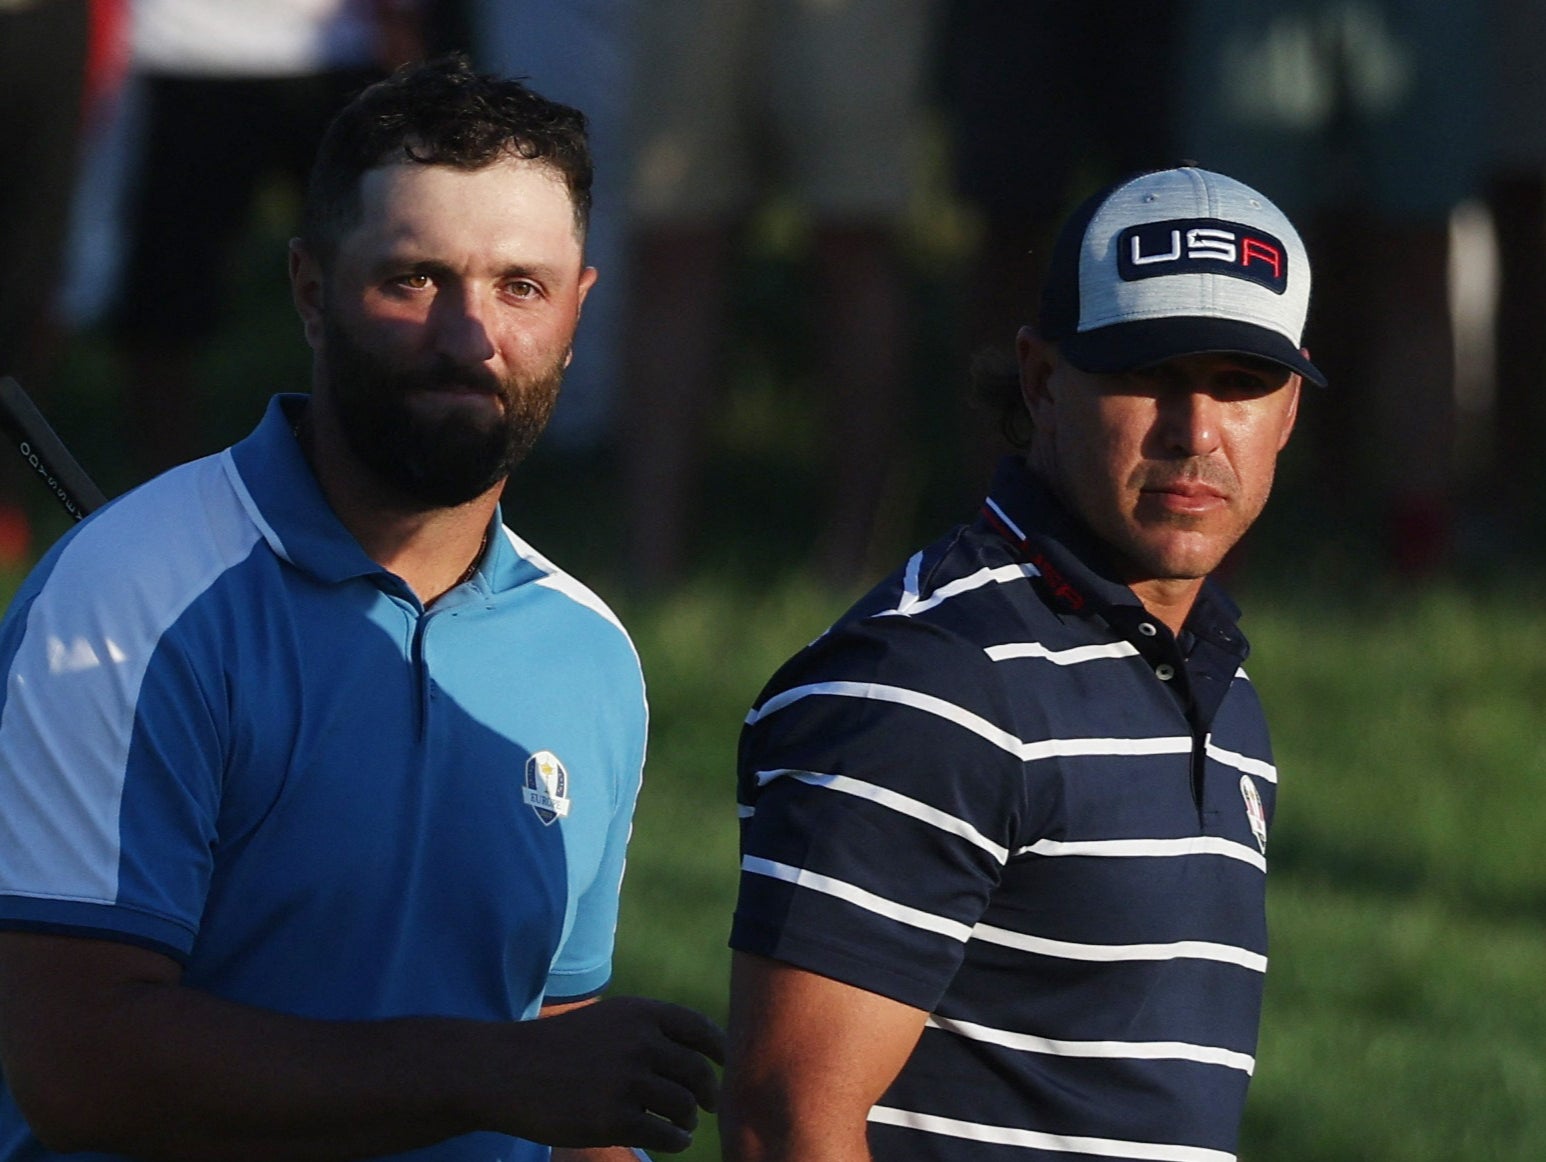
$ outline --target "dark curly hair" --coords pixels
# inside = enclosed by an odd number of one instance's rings
[[[969,373],[972,403],[995,420],[1001,434],[1012,447],[1023,449],[1029,447],[1032,436],[1032,420],[1021,393],[1019,366],[1013,353],[997,348],[983,348],[973,355]]]
[[[477,171],[508,155],[547,165],[563,180],[573,204],[577,230],[583,239],[591,207],[592,165],[582,112],[541,97],[519,81],[475,73],[465,56],[457,53],[401,68],[390,77],[365,89],[336,116],[323,137],[310,177],[302,215],[301,240],[325,267],[330,265],[340,241],[358,222],[361,214],[360,178],[368,171],[397,161]]]

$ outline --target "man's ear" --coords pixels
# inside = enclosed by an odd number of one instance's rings
[[[291,238],[288,250],[288,270],[293,304],[302,322],[306,341],[313,350],[319,350],[322,344],[324,309],[324,277],[320,264],[299,238]]]
[[[1295,374],[1290,387],[1292,394],[1290,398],[1278,444],[1277,450],[1280,452],[1285,448],[1296,425],[1299,406],[1303,393],[1303,378]]]
[[[1032,326],[1027,325],[1020,328],[1015,337],[1021,396],[1035,428],[1051,430],[1050,417],[1046,414],[1053,404],[1049,381],[1057,360],[1057,353],[1054,345],[1041,337]]]
[[[1291,393],[1278,445],[1278,451],[1281,452],[1287,444],[1296,424],[1299,406],[1303,396],[1304,380],[1302,376],[1296,374],[1291,377],[1291,382],[1288,386]],[[1311,356],[1307,348],[1301,348],[1300,354],[1308,361]]]
[[[581,319],[585,299],[598,277],[598,269],[591,266],[584,266],[582,270],[577,284],[576,305],[576,324]],[[572,340],[571,345],[564,358],[564,365],[566,369],[572,364],[573,352]]]

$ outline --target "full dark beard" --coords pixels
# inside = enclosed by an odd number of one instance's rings
[[[502,379],[480,367],[466,367],[444,360],[425,369],[403,369],[361,347],[331,315],[324,319],[326,387],[347,444],[362,463],[404,499],[428,508],[454,507],[474,499],[504,479],[524,459],[547,424],[557,400],[567,353],[561,353],[552,366],[531,377],[513,376]],[[437,420],[410,406],[409,400],[420,392],[462,387],[499,396],[505,403],[499,413],[449,407]]]

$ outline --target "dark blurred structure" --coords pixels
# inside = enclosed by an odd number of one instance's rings
[[[1546,3],[1541,0],[1488,0],[1491,72],[1495,79],[1487,201],[1497,242],[1499,280],[1494,335],[1495,362],[1490,454],[1481,501],[1499,522],[1499,540],[1513,551],[1536,555],[1546,549],[1546,460],[1540,449],[1546,438],[1546,72],[1539,59],[1546,42]]]
[[[1301,418],[1299,437],[1315,466],[1305,498],[1344,527],[1350,520],[1370,529],[1383,550],[1377,558],[1404,577],[1423,578],[1450,564],[1458,502],[1453,334],[1448,296],[1450,218],[1458,204],[1479,192],[1485,147],[1484,29],[1479,5],[1408,0],[1187,0],[1182,45],[1186,68],[1181,143],[1185,155],[1264,190],[1300,225],[1317,266],[1308,342],[1332,382],[1327,407],[1310,398]]]
[[[967,269],[963,341],[970,355],[1005,373],[1012,372],[1015,331],[1035,318],[1044,266],[1057,224],[1082,197],[1129,172],[1173,166],[1180,159],[1175,147],[1173,98],[1177,90],[1177,0],[1119,0],[1101,5],[1032,0],[1008,5],[998,0],[946,0],[938,56],[938,88],[949,127],[954,191],[977,215],[981,229]],[[990,417],[969,406],[964,407],[966,478],[973,499],[984,494],[1000,445]]]
[[[816,563],[827,577],[842,584],[859,578],[866,567],[877,522],[901,468],[908,357],[907,296],[897,237],[914,188],[914,149],[930,30],[928,0],[835,0],[819,4],[779,0],[652,0],[640,8],[635,134],[636,151],[629,366],[619,412],[619,440],[627,494],[629,567],[637,584],[654,587],[681,575],[694,544],[707,422],[735,341],[727,306],[747,223],[772,193],[796,206],[806,242],[797,302],[824,404],[824,474]]]
[[[74,181],[79,137],[83,120],[90,27],[90,0],[36,0],[17,6],[0,7],[0,164],[5,167],[0,179],[0,359],[0,373],[14,375],[34,391],[42,391],[42,373],[50,360],[48,332],[52,322],[50,297],[60,278],[60,259],[68,221],[69,192]]]

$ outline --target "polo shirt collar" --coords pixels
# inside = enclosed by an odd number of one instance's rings
[[[1040,588],[1051,604],[1066,613],[1093,614],[1104,618],[1127,635],[1135,619],[1146,618],[1146,611],[1132,589],[1117,579],[1109,551],[1030,469],[1018,455],[1002,459],[983,510],[983,520],[1020,548],[1022,555],[1042,573]],[[1250,648],[1237,626],[1240,610],[1212,578],[1206,580],[1184,626],[1187,635],[1243,662]]]
[[[266,542],[278,556],[325,583],[340,583],[357,578],[370,578],[379,588],[413,598],[412,592],[401,579],[373,561],[336,515],[302,452],[294,431],[309,398],[300,392],[274,395],[256,429],[230,449],[228,462],[239,494]],[[485,576],[503,579],[496,590],[518,583],[520,570],[514,551],[503,536],[493,535],[481,569]],[[498,510],[492,521],[496,533],[503,525]]]

